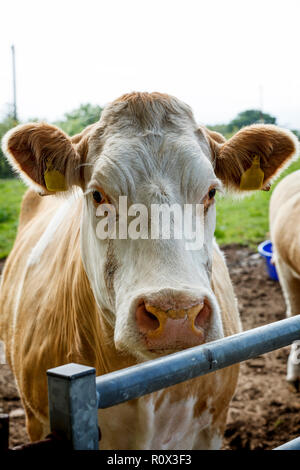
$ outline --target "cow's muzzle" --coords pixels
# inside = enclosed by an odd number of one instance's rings
[[[136,320],[138,329],[143,338],[146,345],[149,350],[176,350],[194,346],[201,344],[205,341],[206,332],[210,323],[212,309],[207,299],[204,300],[188,308],[184,308],[164,310],[159,306],[150,304],[146,299],[140,302],[136,310]]]

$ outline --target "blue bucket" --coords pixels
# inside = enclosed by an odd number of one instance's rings
[[[258,250],[259,254],[265,258],[267,271],[269,276],[272,280],[279,281],[278,276],[275,265],[274,266],[271,262],[273,250],[272,249],[272,243],[269,239],[265,241],[258,245]]]

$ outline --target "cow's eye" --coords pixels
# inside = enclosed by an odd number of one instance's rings
[[[99,191],[93,191],[93,198],[96,203],[99,204],[102,202],[103,197]]]
[[[216,189],[215,188],[211,188],[213,189],[210,189],[209,194],[208,192],[209,199],[213,199],[216,193]]]

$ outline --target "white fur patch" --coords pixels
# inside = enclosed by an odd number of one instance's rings
[[[102,430],[101,449],[124,449],[171,450],[204,449],[219,449],[222,442],[221,437],[216,436],[211,430],[211,426],[213,417],[210,409],[211,399],[207,402],[207,407],[200,416],[194,417],[194,407],[198,399],[191,396],[176,402],[170,403],[168,394],[157,409],[155,409],[156,400],[162,392],[158,392],[150,398],[146,397],[139,399],[137,407],[129,402],[107,409],[99,411],[99,422]]]
[[[293,382],[300,379],[300,342],[297,340],[292,343],[290,352],[287,364],[287,371],[286,380],[289,382]]]
[[[7,363],[5,353],[5,347],[4,342],[0,340],[0,366],[1,364],[5,364]]]
[[[58,209],[54,215],[46,229],[37,243],[32,250],[30,254],[27,262],[27,266],[32,266],[39,263],[41,258],[47,247],[52,241],[55,235],[58,228],[65,218],[67,214],[70,209],[71,203],[70,198],[65,201],[62,204]]]
[[[44,188],[40,185],[31,179],[25,172],[21,170],[17,161],[11,152],[10,152],[8,143],[12,135],[19,130],[25,125],[21,124],[14,127],[8,131],[5,135],[2,140],[2,150],[8,161],[14,170],[14,171],[18,173],[26,185],[30,187],[39,193],[44,193]]]
[[[222,437],[219,433],[216,433],[212,436],[211,440],[210,449],[208,450],[219,450],[221,447],[223,442],[223,438]]]
[[[46,229],[37,243],[33,248],[27,260],[27,263],[23,271],[20,279],[18,283],[18,288],[15,294],[15,300],[13,320],[13,325],[12,346],[11,350],[14,350],[14,343],[17,336],[15,333],[21,298],[23,291],[23,287],[25,278],[29,267],[35,265],[39,263],[41,258],[47,247],[51,242],[58,228],[65,218],[67,213],[70,209],[72,201],[73,201],[74,195],[72,195],[67,199],[66,199],[58,209],[50,221]],[[12,356],[12,363],[14,363],[13,354]]]

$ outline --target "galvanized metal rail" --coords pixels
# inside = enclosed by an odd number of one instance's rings
[[[47,371],[48,380],[50,424],[52,432],[58,432],[67,437],[74,449],[98,449],[97,409],[109,407],[212,372],[286,346],[300,339],[300,315],[299,315],[199,346],[95,378],[95,368],[72,364],[58,367]]]
[[[298,437],[282,445],[277,447],[274,449],[272,450],[300,450],[300,437]]]

